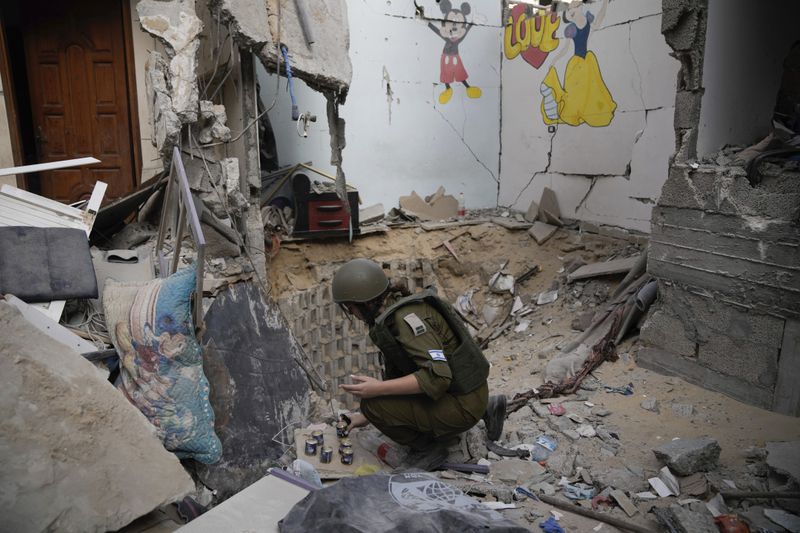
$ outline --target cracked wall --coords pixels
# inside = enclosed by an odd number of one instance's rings
[[[794,18],[787,15],[799,7],[783,1],[785,19],[760,20],[736,1],[664,0],[665,12],[664,34],[681,63],[676,104],[675,133],[676,153],[653,215],[647,270],[659,281],[659,298],[642,330],[643,347],[636,358],[639,365],[679,377],[759,407],[800,417],[800,293],[800,230],[800,173],[797,166],[777,160],[759,165],[761,180],[748,180],[742,149],[768,133],[782,76],[793,77],[782,65],[790,46]],[[745,28],[752,54],[740,41]],[[762,47],[782,40],[783,46]],[[756,72],[762,73],[754,80],[748,78]],[[718,154],[715,150],[733,144]]]
[[[469,76],[468,83],[481,88],[480,98],[469,98],[462,83],[453,83],[453,94],[449,102],[441,105],[440,62],[444,41],[428,28],[428,23],[440,24],[443,15],[436,0],[416,1],[425,15],[421,18],[413,0],[374,2],[364,0],[349,2],[350,55],[353,66],[353,77],[346,103],[339,110],[345,120],[347,146],[343,153],[343,168],[349,183],[357,187],[365,204],[381,202],[388,208],[397,205],[398,198],[414,189],[423,194],[431,194],[441,184],[451,193],[464,192],[467,208],[496,206],[499,174],[500,82],[499,54],[501,49],[500,3],[494,0],[475,0],[470,2],[472,10],[467,19],[475,23],[460,46],[459,51]],[[332,174],[324,97],[295,79],[295,90],[300,112],[317,115],[317,122],[310,125],[308,137],[301,139],[291,118],[291,104],[286,89],[286,79],[282,78],[270,119],[276,137],[279,159],[282,165],[311,161],[315,166]],[[268,72],[258,65],[262,99],[268,107],[276,95],[274,68]]]
[[[660,32],[662,13],[661,0],[618,0],[608,3],[604,18],[600,20],[604,1],[598,0],[584,5],[582,9],[594,17],[588,38],[588,49],[596,58],[602,80],[616,106],[607,125],[601,119],[593,122],[594,104],[602,95],[596,80],[588,80],[593,87],[585,93],[586,103],[578,106],[579,121],[566,113],[575,103],[564,102],[564,119],[552,124],[546,124],[542,90],[551,66],[567,92],[577,93],[582,89],[565,80],[565,74],[574,72],[574,44],[564,35],[571,23],[559,17],[554,35],[559,42],[546,46],[534,36],[528,51],[537,48],[549,52],[537,69],[534,57],[513,56],[505,50],[502,66],[502,139],[500,204],[523,210],[533,201],[538,201],[545,186],[554,190],[565,217],[649,232],[651,210],[666,179],[669,159],[673,152],[673,117],[675,113],[676,78],[679,66]],[[525,34],[518,30],[510,42],[522,41],[526,48]],[[519,19],[510,13],[513,26]]]

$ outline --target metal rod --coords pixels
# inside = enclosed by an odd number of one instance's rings
[[[720,495],[725,499],[800,499],[800,492],[795,491],[789,492],[770,492],[748,491],[732,491],[728,492],[721,492]]]
[[[539,499],[543,502],[566,511],[607,523],[621,529],[638,533],[655,533],[654,530],[624,520],[609,516],[605,514],[583,508],[575,504],[571,501],[567,501],[547,495],[538,495]]]

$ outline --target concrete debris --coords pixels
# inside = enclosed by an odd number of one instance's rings
[[[792,533],[796,533],[800,532],[800,517],[780,509],[764,509],[763,514],[771,521]]]
[[[582,279],[601,276],[625,273],[631,270],[640,260],[640,255],[626,258],[614,260],[582,266],[567,276],[568,281],[571,282]]]
[[[730,513],[723,498],[721,494],[717,494],[712,498],[705,503],[706,507],[714,518]]]
[[[385,215],[385,212],[383,204],[379,203],[360,209],[359,216],[360,225],[378,222],[384,219]]]
[[[708,490],[708,483],[704,474],[700,473],[697,473],[689,476],[681,478],[680,483],[681,493],[691,496],[704,496]]]
[[[557,289],[552,291],[546,291],[539,294],[536,301],[537,305],[545,305],[554,302],[558,299],[558,293]]]
[[[492,217],[491,222],[497,225],[505,228],[509,230],[521,230],[528,229],[532,227],[531,223],[515,220],[516,219],[497,217]]]
[[[534,201],[532,201],[529,207],[524,216],[525,220],[533,224],[537,219],[539,215],[539,205]]]
[[[667,443],[653,450],[655,456],[677,474],[683,476],[687,476],[699,471],[709,471],[717,468],[721,448],[715,439],[704,437],[691,439],[677,439]]]
[[[672,403],[670,406],[673,413],[679,416],[686,417],[690,417],[694,413],[694,409],[693,405],[689,404]]]
[[[155,145],[163,156],[167,157],[172,152],[172,148],[179,142],[182,123],[173,107],[171,95],[167,81],[168,65],[161,54],[153,51],[149,55],[145,69],[145,79],[148,96],[148,104],[151,110],[152,124],[151,136]]]
[[[197,140],[202,144],[206,144],[219,141],[225,142],[231,140],[231,132],[227,125],[227,116],[225,106],[216,104],[210,101],[202,100],[199,102],[200,108],[200,116],[198,121],[192,125]]]
[[[587,424],[583,424],[576,427],[575,431],[582,437],[591,438],[596,436],[597,434],[594,427]]]
[[[625,493],[618,489],[613,489],[615,490],[610,491],[609,496],[614,499],[628,516],[632,517],[639,511],[630,499],[629,499]]]
[[[508,458],[494,463],[491,474],[493,479],[508,483],[524,483],[534,477],[540,475],[546,471],[544,467],[535,462],[514,458]]]
[[[0,509],[3,517],[3,529],[10,531],[97,531],[116,530],[157,507],[179,499],[194,489],[194,485],[176,457],[165,449],[144,416],[107,381],[104,374],[75,352],[40,332],[9,304],[0,301],[0,373],[3,377],[3,393],[0,397],[0,406],[5,415],[0,423],[0,438],[4,452],[0,456],[0,485],[5,489]]]
[[[198,89],[196,69],[197,63],[197,54],[200,44],[198,37],[204,27],[195,12],[194,0],[140,0],[136,7],[142,29],[158,38],[164,43],[169,59],[169,84],[172,109],[181,121],[190,123],[198,120]]]
[[[675,477],[669,469],[669,467],[665,466],[659,472],[658,479],[660,479],[673,495],[677,496],[681,494],[681,485],[677,478]]]
[[[400,208],[416,216],[421,220],[425,221],[436,220],[443,220],[456,217],[458,213],[458,201],[454,196],[444,194],[444,190],[441,186],[435,194],[428,197],[431,201],[427,201],[419,196],[416,191],[412,191],[410,195],[400,197],[399,202]]]
[[[528,231],[530,236],[534,239],[537,244],[542,245],[552,237],[559,228],[553,225],[538,221],[536,221]]]
[[[650,486],[655,490],[659,497],[668,497],[674,495],[678,495],[673,492],[661,479],[656,477],[648,479]]]
[[[766,462],[769,469],[778,474],[789,477],[795,485],[800,485],[800,441],[793,441],[791,442],[768,442],[766,446],[767,455]]]
[[[641,402],[640,406],[644,409],[655,413],[659,413],[659,407],[658,402],[656,398],[649,398]]]
[[[546,187],[543,190],[539,205],[539,219],[546,223],[558,226],[563,226],[560,210],[555,192]]]
[[[713,517],[707,512],[699,512],[693,511],[676,504],[672,504],[667,508],[666,513],[678,533],[719,533],[719,530],[713,520]]]

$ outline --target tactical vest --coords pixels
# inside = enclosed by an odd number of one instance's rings
[[[459,315],[448,303],[437,296],[435,290],[429,289],[402,299],[392,305],[379,316],[369,333],[371,339],[383,354],[387,380],[414,373],[418,369],[409,355],[397,341],[385,323],[386,319],[394,314],[397,310],[406,305],[422,301],[430,305],[440,313],[456,336],[458,347],[451,353],[445,353],[453,376],[448,392],[455,394],[464,394],[472,391],[485,384],[489,371],[489,364],[478,345],[472,338]]]

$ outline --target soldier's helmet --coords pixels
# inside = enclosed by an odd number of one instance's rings
[[[379,265],[373,261],[362,258],[351,260],[339,268],[333,278],[332,286],[333,300],[337,303],[353,302],[358,303],[368,302],[384,293],[389,285],[389,280]]]

